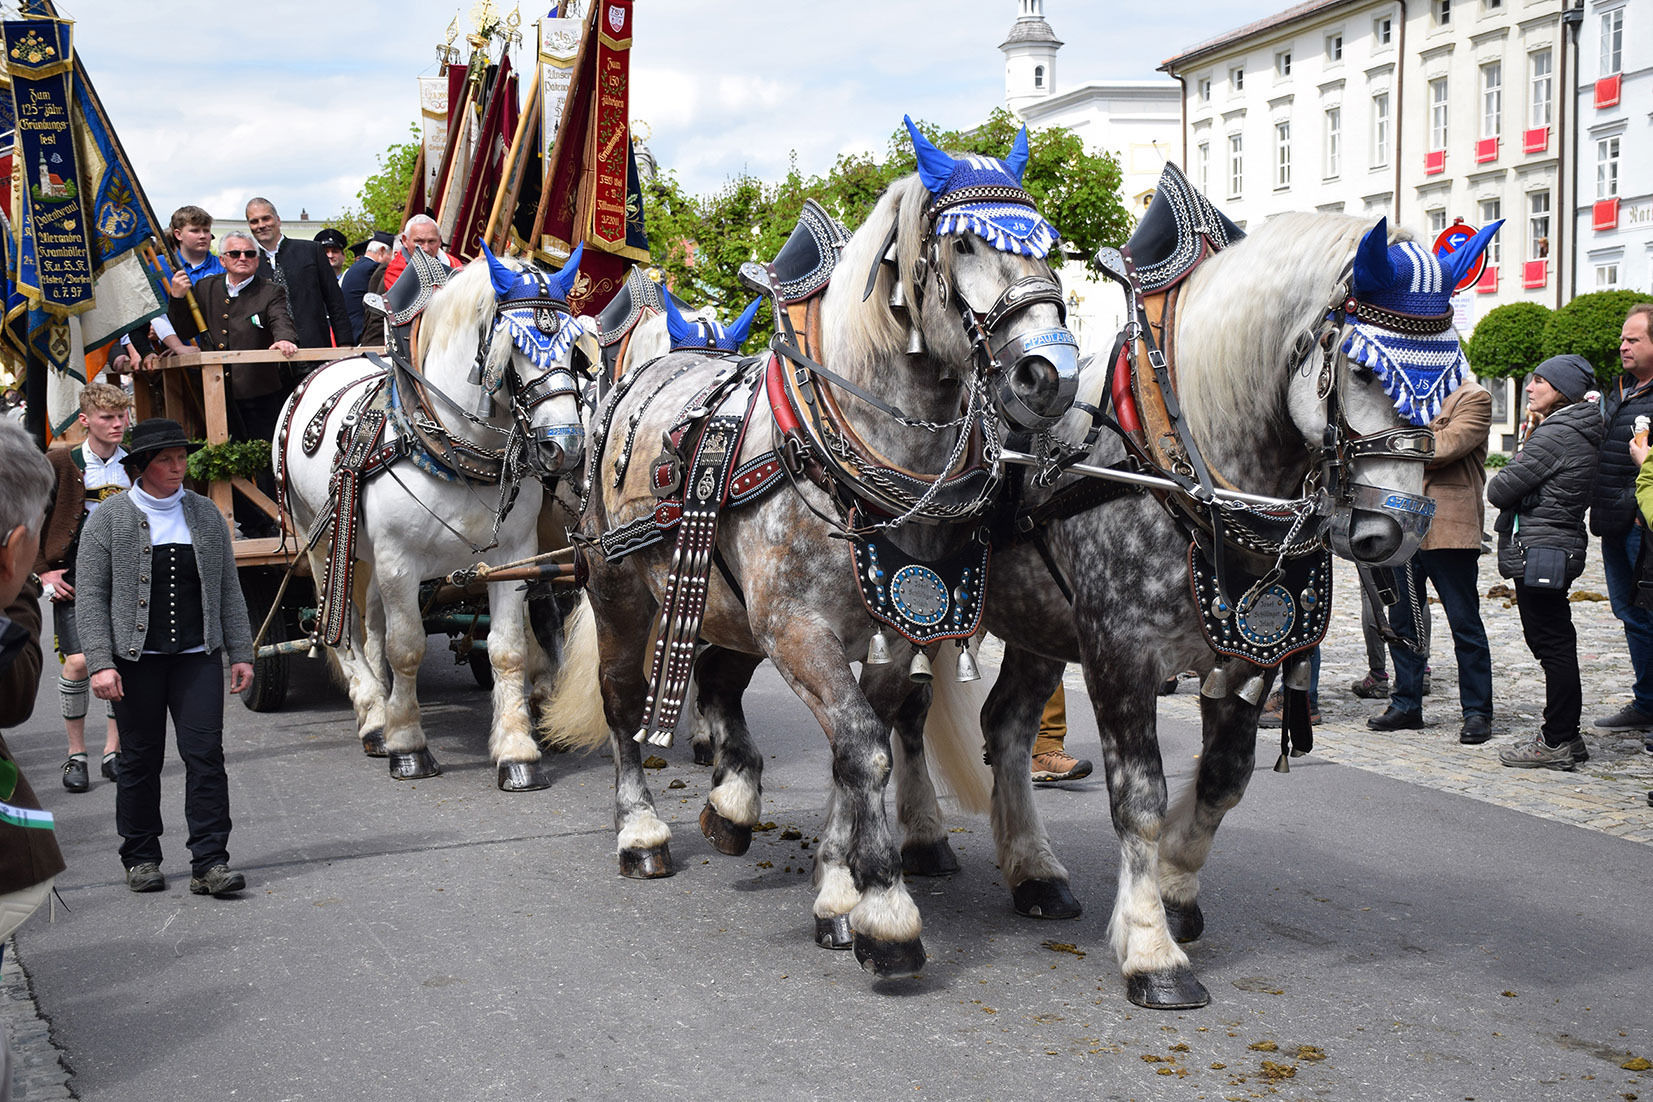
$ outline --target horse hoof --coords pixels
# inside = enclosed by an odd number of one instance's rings
[[[893,977],[916,976],[920,974],[926,961],[926,955],[921,940],[917,938],[907,941],[894,941],[879,939],[857,933],[854,936],[854,952],[857,961],[866,972],[879,977]]]
[[[1210,994],[1187,967],[1181,967],[1164,971],[1132,974],[1127,976],[1127,996],[1132,1003],[1145,1008],[1171,1010],[1200,1008],[1210,1004]]]
[[[439,776],[442,771],[434,756],[425,748],[410,752],[388,752],[389,772],[393,778],[400,780],[412,780]]]
[[[363,752],[367,757],[382,758],[387,756],[385,737],[382,727],[376,727],[362,733],[361,738]]]
[[[815,941],[819,947],[834,950],[849,950],[854,944],[848,915],[844,914],[828,918],[815,917]]]
[[[902,868],[905,875],[925,877],[949,876],[960,871],[960,864],[947,839],[943,838],[927,843],[904,843],[901,850]]]
[[[717,812],[708,802],[703,808],[699,818],[700,827],[704,835],[720,853],[729,856],[741,856],[747,852],[752,841],[753,831],[751,827],[737,824]]]
[[[1169,930],[1175,941],[1179,943],[1187,943],[1195,941],[1202,935],[1204,928],[1203,914],[1196,900],[1185,906],[1178,906],[1166,902],[1164,906]]]
[[[1082,907],[1066,881],[1031,879],[1013,887],[1013,903],[1015,911],[1022,916],[1049,919],[1072,919],[1081,915]]]
[[[541,761],[514,761],[499,763],[497,771],[497,784],[500,791],[513,792],[522,792],[539,790],[549,788],[551,783],[549,775]]]
[[[646,849],[622,849],[619,854],[621,875],[627,878],[640,879],[667,878],[675,873],[667,842],[659,846]]]
[[[694,764],[702,766],[713,766],[713,749],[710,741],[701,741],[697,740],[692,743],[693,759]]]

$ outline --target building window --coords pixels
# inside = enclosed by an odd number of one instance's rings
[[[1388,92],[1375,94],[1372,99],[1372,132],[1373,136],[1372,157],[1372,168],[1386,167],[1390,159],[1390,97]]]
[[[1438,235],[1447,228],[1447,221],[1445,208],[1435,208],[1427,212],[1430,237]]]
[[[1444,77],[1429,81],[1429,151],[1444,151],[1447,147],[1449,114],[1448,105],[1448,80]]]
[[[1528,197],[1528,223],[1527,244],[1528,258],[1533,260],[1546,259],[1549,250],[1551,197],[1549,191],[1532,192]]]
[[[1620,138],[1615,136],[1597,141],[1596,200],[1604,200],[1616,197],[1619,193],[1619,156]]]
[[[1327,60],[1331,62],[1338,62],[1342,60],[1343,52],[1343,34],[1339,32],[1327,36],[1325,43]]]
[[[1228,136],[1228,154],[1229,198],[1240,198],[1243,185],[1243,136],[1237,133]]]
[[[1392,44],[1393,32],[1393,20],[1389,16],[1374,20],[1374,40],[1376,46],[1383,47]]]
[[[1436,26],[1446,26],[1451,23],[1452,13],[1452,0],[1432,0],[1432,15]]]
[[[1212,81],[1210,77],[1202,77],[1198,82],[1198,92],[1201,102],[1208,103],[1211,101],[1212,88]]]
[[[1324,145],[1325,151],[1325,176],[1330,179],[1340,176],[1341,150],[1341,107],[1334,107],[1326,110],[1324,115],[1325,123]]]
[[[1275,56],[1275,69],[1278,76],[1283,77],[1290,77],[1292,69],[1292,53],[1288,50],[1279,52]]]
[[[1607,76],[1622,72],[1623,8],[1603,13],[1600,30],[1600,76]]]
[[[1229,76],[1231,91],[1238,93],[1243,91],[1244,87],[1244,79],[1245,75],[1243,67],[1237,67],[1229,71]]]
[[[1530,99],[1529,124],[1532,129],[1551,125],[1553,92],[1552,54],[1549,49],[1536,51],[1529,56],[1530,82]]]
[[[1484,9],[1489,12],[1501,10],[1503,6],[1503,0],[1483,0]]]
[[[1275,189],[1289,188],[1291,181],[1291,148],[1290,125],[1289,121],[1275,123],[1276,167]]]
[[[1042,89],[1045,85],[1045,68],[1042,66],[1036,66],[1034,70],[1033,79],[1033,85],[1035,89]]]
[[[1491,62],[1480,67],[1481,97],[1481,138],[1497,138],[1501,133],[1502,85],[1501,62]]]
[[[1595,281],[1597,290],[1607,290],[1616,289],[1619,285],[1619,266],[1616,262],[1595,265]]]
[[[1481,200],[1479,204],[1480,225],[1484,227],[1497,222],[1501,217],[1501,199],[1494,198]],[[1501,235],[1493,235],[1485,249],[1486,264],[1497,267],[1501,258]]]
[[[1210,144],[1207,140],[1199,143],[1196,148],[1196,162],[1198,187],[1202,194],[1209,194],[1211,157],[1210,156]]]

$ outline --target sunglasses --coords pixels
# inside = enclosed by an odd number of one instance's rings
[[[260,255],[258,250],[222,250],[221,257],[244,259],[253,259]]]

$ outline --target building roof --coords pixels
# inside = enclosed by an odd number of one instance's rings
[[[999,47],[1002,50],[1011,46],[1025,44],[1041,44],[1059,47],[1064,44],[1055,35],[1049,24],[1041,17],[1033,18],[1018,18]]]
[[[1202,42],[1165,60],[1159,67],[1160,71],[1172,73],[1194,59],[1247,39],[1324,11],[1349,4],[1354,0],[1306,0],[1272,16],[1266,17]]]

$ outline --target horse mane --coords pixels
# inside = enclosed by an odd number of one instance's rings
[[[916,173],[897,180],[887,189],[864,224],[851,237],[840,258],[837,273],[828,288],[822,310],[823,342],[834,363],[870,364],[879,360],[886,349],[903,347],[907,336],[903,321],[889,305],[891,279],[887,271],[881,271],[872,293],[863,300],[867,273],[880,259],[875,252],[882,247],[892,224],[898,224],[896,248],[899,259],[897,278],[902,281],[907,302],[918,302],[912,276],[924,239],[923,210],[930,196]]]
[[[1295,361],[1293,350],[1299,336],[1317,327],[1328,306],[1337,279],[1362,237],[1373,227],[1374,219],[1333,213],[1294,212],[1275,215],[1242,240],[1219,253],[1193,272],[1178,308],[1174,354],[1181,401],[1196,437],[1204,440],[1245,425],[1245,431],[1284,430],[1288,419],[1284,397]],[[1412,238],[1405,230],[1393,229],[1390,243]]]

